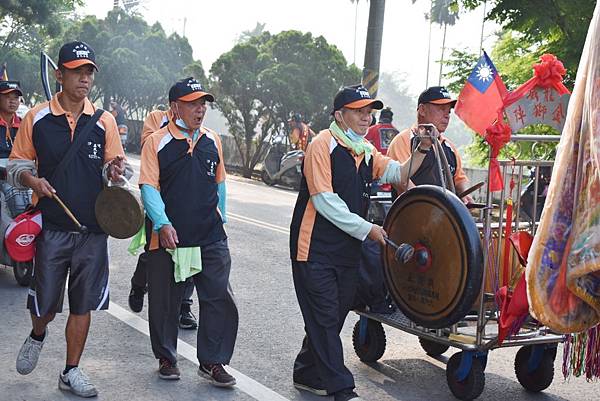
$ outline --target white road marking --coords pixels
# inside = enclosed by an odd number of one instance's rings
[[[240,215],[228,212],[227,215],[228,219],[242,222],[271,230],[277,232],[289,235],[290,232],[288,228],[272,224]]]
[[[291,401],[260,383],[229,366],[227,368],[236,379],[237,382],[236,387],[253,398],[259,401]],[[139,316],[132,313],[111,301],[109,305],[108,313],[145,335],[149,336],[148,322]],[[196,348],[178,338],[177,350],[179,354],[196,365],[199,365],[196,354]]]

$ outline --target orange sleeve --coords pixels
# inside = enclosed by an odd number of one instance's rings
[[[9,157],[10,160],[17,159],[29,160],[34,161],[37,157],[35,148],[32,139],[33,119],[37,109],[30,110],[21,122]]]
[[[158,144],[165,135],[171,135],[166,131],[160,130],[161,134],[157,131],[156,135],[152,135],[147,139],[146,144],[142,147],[140,175],[138,182],[140,187],[144,184],[150,185],[157,189],[160,188],[159,180],[160,172],[157,150]]]
[[[105,141],[104,162],[106,163],[111,161],[117,156],[121,156],[125,157],[125,154],[122,145],[115,118],[109,112],[104,112],[100,117],[99,121],[103,126],[105,130]]]
[[[162,122],[163,117],[168,113],[163,111],[155,110],[148,114],[144,122],[141,135],[141,144],[143,145],[146,139],[153,133],[159,130]]]
[[[216,182],[219,183],[224,182],[226,178],[225,161],[223,155],[221,139],[219,135],[213,132],[213,136],[214,136],[217,147],[219,159],[220,161],[217,167],[216,174]]]
[[[454,145],[454,144],[447,140],[445,141],[449,144],[453,151],[455,155],[457,160],[457,164],[456,171],[454,176],[454,180],[455,186],[461,183],[468,182],[469,180],[464,171],[462,167],[462,162],[461,157],[458,151]]]
[[[382,177],[389,162],[391,158],[385,156],[375,149],[372,155],[373,159],[373,179],[378,179]]]
[[[406,129],[394,137],[389,146],[387,152],[387,156],[401,163],[403,163],[411,157],[410,136],[411,132],[410,129]]]
[[[322,131],[308,146],[304,160],[304,171],[310,195],[315,195],[324,192],[333,192],[330,152],[329,145],[332,136]]]

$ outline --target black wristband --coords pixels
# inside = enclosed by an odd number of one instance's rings
[[[424,150],[420,148],[422,147],[418,146],[417,148],[418,152],[422,153],[423,154],[428,154],[430,149]]]

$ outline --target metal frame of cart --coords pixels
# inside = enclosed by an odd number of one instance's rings
[[[483,391],[485,383],[485,369],[489,351],[494,349],[521,346],[515,358],[515,372],[520,383],[529,391],[538,392],[543,390],[551,384],[554,374],[554,364],[558,344],[565,338],[530,319],[517,334],[506,338],[500,347],[498,343],[497,330],[498,309],[494,301],[494,294],[486,292],[485,284],[488,277],[492,273],[487,253],[490,245],[484,237],[483,246],[485,266],[477,314],[467,315],[458,323],[444,329],[431,329],[419,326],[410,320],[400,311],[388,315],[359,310],[355,311],[360,317],[353,330],[353,342],[356,353],[363,362],[375,362],[384,354],[386,342],[383,324],[417,336],[423,349],[431,356],[438,356],[453,346],[461,351],[450,357],[446,370],[447,381],[450,389],[457,398],[464,400],[476,399]],[[539,194],[539,167],[553,166],[553,161],[545,160],[501,160],[500,165],[506,178],[509,167],[516,170],[517,190],[514,199],[516,217],[512,224],[513,230],[526,228],[534,235],[538,222],[521,222],[519,209],[523,175],[526,167],[536,167],[535,178],[533,216],[536,216],[537,198]],[[506,225],[504,218],[504,205],[507,195],[506,188],[501,191],[497,208],[500,224],[492,222],[493,199],[489,188],[486,195],[486,205],[478,221],[478,226],[484,230],[488,229],[495,230],[500,238]],[[533,143],[532,152],[544,143],[558,142],[561,136],[541,135],[513,135],[510,141],[521,147],[524,142]],[[500,263],[500,249],[503,241],[497,241],[496,246],[497,263]]]

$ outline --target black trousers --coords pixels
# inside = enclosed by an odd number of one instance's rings
[[[197,356],[200,363],[212,363],[229,364],[234,349],[238,327],[238,311],[229,281],[231,261],[226,239],[201,247],[202,271],[192,277],[196,288],[199,301],[199,327],[197,333]],[[176,283],[174,279],[174,265],[170,254],[162,248],[148,252],[147,268],[148,286],[148,311],[150,335],[153,353],[157,359],[163,357],[174,363],[177,361],[177,347],[178,327],[181,302],[187,282]]]
[[[139,255],[137,265],[131,280],[132,285],[143,288],[147,287],[147,266],[148,252],[144,252]],[[192,305],[193,303],[192,297],[194,288],[194,284],[192,279],[188,279],[186,282],[185,290],[183,295],[182,304]]]
[[[300,351],[294,363],[294,380],[313,387],[326,389],[328,393],[332,394],[343,389],[355,387],[353,376],[344,364],[343,348],[339,334],[343,326],[346,316],[354,305],[358,284],[358,268],[309,262],[300,262],[292,261],[293,277],[296,293],[304,321],[306,334]]]

